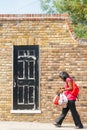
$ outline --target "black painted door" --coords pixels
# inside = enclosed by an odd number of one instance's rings
[[[39,109],[39,46],[37,45],[33,45],[31,46],[14,46],[13,53],[14,53],[13,68],[13,107],[14,111],[16,109],[27,109],[32,110],[32,109],[34,110]]]

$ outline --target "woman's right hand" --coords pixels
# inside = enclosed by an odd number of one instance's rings
[[[62,93],[65,89],[66,88],[62,87],[60,89],[60,93]]]

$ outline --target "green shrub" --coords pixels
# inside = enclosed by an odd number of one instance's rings
[[[87,38],[87,25],[77,25],[73,24],[73,28],[75,33],[78,38]]]

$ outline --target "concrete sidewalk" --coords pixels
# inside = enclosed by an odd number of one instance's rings
[[[75,124],[63,124],[63,126],[59,128],[54,126],[52,123],[44,123],[30,122],[16,122],[6,121],[8,122],[1,121],[0,124],[0,130],[75,130],[74,125]],[[84,129],[82,130],[87,130],[87,124],[84,124]]]

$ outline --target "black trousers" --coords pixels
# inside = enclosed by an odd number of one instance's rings
[[[75,125],[81,127],[83,126],[81,122],[80,117],[76,109],[75,101],[73,100],[69,100],[67,106],[67,107],[62,109],[62,112],[59,118],[57,118],[56,123],[61,125],[69,110],[70,110],[74,121]]]

